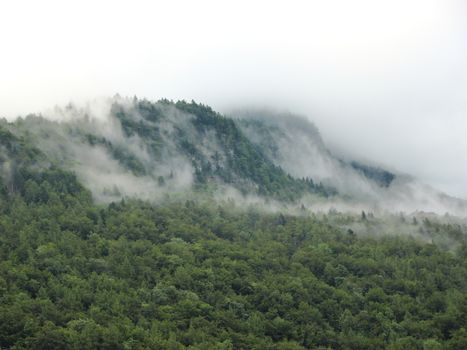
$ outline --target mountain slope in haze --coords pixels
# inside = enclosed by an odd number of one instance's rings
[[[467,201],[448,196],[437,190],[418,181],[409,175],[386,170],[380,166],[354,160],[345,160],[335,155],[328,149],[323,141],[317,128],[306,119],[289,114],[279,114],[266,111],[233,112],[233,115],[240,118],[238,122],[241,129],[250,140],[261,148],[266,155],[277,165],[293,176],[298,177],[309,177],[322,184],[336,189],[339,195],[336,199],[335,207],[348,207],[339,200],[345,198],[347,203],[360,204],[365,208],[373,210],[406,211],[431,211],[439,213],[451,212],[463,216],[467,215]]]
[[[314,184],[310,179],[293,178],[277,166],[243,135],[233,120],[221,116],[205,106],[180,102],[175,104],[165,101],[154,103],[136,100],[112,100],[104,112],[88,109],[80,110],[72,106],[56,111],[62,120],[54,122],[41,117],[29,116],[7,127],[13,132],[29,139],[53,161],[74,170],[98,198],[128,196],[138,196],[147,199],[156,199],[165,193],[188,190],[193,186],[210,188],[219,185],[229,185],[243,193],[252,193],[288,201],[296,199],[306,193],[314,193],[326,196],[329,192],[318,184]]]
[[[353,160],[343,160],[333,155],[326,147],[316,127],[305,119],[290,115],[276,115],[266,112],[239,113],[230,118],[220,115],[207,106],[181,101],[175,103],[165,100],[154,102],[116,97],[80,108],[70,105],[63,109],[57,108],[45,117],[31,115],[11,123],[3,122],[3,128],[16,137],[25,140],[42,152],[47,161],[65,169],[71,169],[98,200],[106,202],[125,197],[134,197],[156,201],[171,196],[180,196],[193,190],[224,196],[253,196],[288,203],[301,203],[311,207],[317,202],[340,208],[363,208],[370,210],[434,211],[440,213],[449,212],[462,215],[467,212],[465,202],[451,198],[406,176]],[[3,162],[2,168],[5,173],[7,163]]]
[[[344,194],[356,194],[371,191],[373,186],[388,187],[396,176],[389,171],[355,161],[346,162],[336,157],[326,147],[317,128],[308,120],[289,114],[275,114],[266,111],[239,113],[240,118],[239,125],[250,140],[261,147],[268,157],[290,174],[296,177],[310,177],[337,187],[338,191]]]

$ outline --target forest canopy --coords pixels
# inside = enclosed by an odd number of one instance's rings
[[[199,135],[215,130],[221,136],[225,168],[207,162],[199,148],[182,136],[176,148],[190,154],[195,173],[195,191],[188,196],[179,195],[163,201],[142,200],[128,196],[108,203],[99,202],[73,170],[37,147],[31,140],[38,140],[25,131],[15,134],[12,125],[0,129],[0,349],[368,349],[467,349],[467,228],[449,217],[399,214],[385,217],[370,212],[354,214],[330,210],[324,213],[313,213],[302,205],[302,212],[292,214],[285,210],[270,211],[253,204],[245,205],[210,197],[209,187],[213,176],[239,187],[248,179],[250,188],[268,198],[282,199],[287,203],[306,191],[324,198],[333,191],[306,178],[294,178],[267,158],[232,121],[201,105],[179,102],[177,108],[197,116],[192,122]],[[135,155],[111,140],[70,128],[67,132],[81,142],[102,147],[136,176],[147,176],[153,163],[143,164]],[[125,132],[147,140],[155,158],[164,156],[157,135],[164,135],[163,129],[142,127],[116,106],[114,111]],[[375,178],[386,189],[394,178],[391,173],[358,164],[353,166],[366,176]],[[157,108],[152,103],[140,102],[139,108],[144,121],[161,119],[159,107],[172,106],[170,101],[161,101]],[[156,177],[159,187],[168,187],[172,177]],[[52,129],[44,128],[41,135],[45,141]],[[20,123],[43,123],[35,118]]]
[[[0,204],[0,348],[9,349],[31,348],[36,349],[208,349],[463,349],[467,343],[466,324],[467,306],[466,281],[467,272],[465,236],[461,236],[451,227],[440,225],[435,229],[456,238],[459,244],[454,252],[406,236],[360,237],[331,224],[332,214],[321,217],[301,217],[278,213],[270,214],[254,210],[240,210],[229,204],[186,202],[158,205],[132,200],[103,205],[94,204],[90,195],[71,174],[52,169],[30,175],[13,195],[3,192]],[[427,229],[429,223],[416,223]]]

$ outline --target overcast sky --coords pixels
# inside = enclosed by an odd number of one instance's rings
[[[416,0],[228,1],[83,1],[15,1],[0,1],[0,116],[11,117],[39,111],[71,101],[82,102],[96,97],[114,95],[197,100],[224,112],[244,106],[270,107],[306,115],[318,125],[326,142],[341,151],[389,165],[400,171],[413,174],[422,180],[453,195],[467,198],[467,0]]]

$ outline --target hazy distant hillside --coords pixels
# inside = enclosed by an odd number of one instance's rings
[[[450,212],[461,215],[467,212],[465,202],[451,198],[406,176],[353,160],[342,160],[327,149],[316,127],[306,119],[288,114],[284,115],[261,111],[235,114],[231,117],[222,116],[207,106],[181,101],[175,103],[165,100],[154,102],[116,97],[81,107],[70,105],[62,109],[58,108],[43,116],[30,115],[11,124],[3,122],[3,128],[42,152],[42,160],[61,168],[74,171],[85,186],[90,189],[97,200],[106,202],[126,197],[133,197],[157,201],[167,197],[182,196],[192,190],[220,197],[245,198],[291,203],[324,209],[333,207],[344,210],[434,211],[440,213]],[[16,161],[10,153],[9,160],[3,162],[2,171],[8,173],[10,161]]]
[[[467,202],[450,197],[430,187],[419,182],[409,175],[395,173],[374,165],[354,160],[344,160],[334,155],[325,145],[316,126],[306,119],[289,114],[280,114],[263,111],[234,112],[235,117],[240,117],[239,124],[246,136],[254,143],[277,165],[295,177],[309,177],[325,186],[337,189],[339,196],[335,197],[333,205],[337,207],[348,208],[348,202],[355,206],[357,201],[362,207],[374,210],[405,211],[432,211],[440,213],[451,212],[465,216],[467,215]],[[348,200],[346,205],[339,200],[344,199]]]
[[[316,127],[308,120],[289,114],[273,114],[266,111],[240,113],[241,119],[238,123],[249,139],[256,144],[276,163],[293,176],[298,177],[310,177],[336,187],[342,193],[350,193],[355,194],[372,191],[374,186],[388,187],[394,179],[395,175],[385,170],[354,161],[348,163],[334,156],[326,147]]]

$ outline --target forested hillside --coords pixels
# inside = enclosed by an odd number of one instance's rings
[[[254,209],[243,211],[230,205],[202,204],[191,201],[160,206],[134,201],[98,206],[93,204],[89,193],[80,186],[72,175],[54,170],[32,176],[16,194],[2,195],[0,219],[0,347],[5,348],[62,349],[184,349],[311,349],[463,349],[467,345],[466,322],[467,307],[466,280],[467,271],[465,235],[451,234],[460,243],[455,251],[447,251],[404,235],[375,238],[358,236],[328,223],[332,218],[303,217],[262,213]],[[441,225],[437,230],[447,234],[451,228]]]
[[[423,243],[402,235],[381,238],[357,237],[351,232],[339,230],[322,219],[266,214],[253,210],[246,212],[227,206],[203,205],[193,202],[156,206],[136,201],[116,203],[102,208],[93,204],[89,193],[79,186],[71,175],[51,170],[28,180],[17,194],[2,197],[0,227],[0,347],[6,348],[61,349],[137,349],[141,348],[182,349],[306,349],[315,348],[350,349],[463,349],[467,344],[466,323],[467,307],[466,278],[467,272],[465,235],[456,237],[461,241],[456,251],[444,251],[435,245]],[[447,234],[449,228],[441,226],[437,229]]]
[[[413,349],[467,349],[467,228],[462,218],[424,213],[392,213],[316,211],[302,204],[297,212],[286,209],[305,194],[323,202],[340,195],[335,190],[310,178],[291,175],[271,156],[245,120],[236,122],[196,103],[160,101],[156,104],[135,100],[131,104],[113,103],[110,120],[98,121],[69,106],[67,114],[79,113],[78,119],[56,122],[33,116],[11,123],[3,122],[0,131],[0,349]],[[385,191],[393,187],[390,173],[357,163],[363,177],[376,177],[376,185]],[[264,205],[215,195],[221,186],[231,186],[244,194],[264,197]],[[282,201],[283,207],[270,208],[269,201]]]

